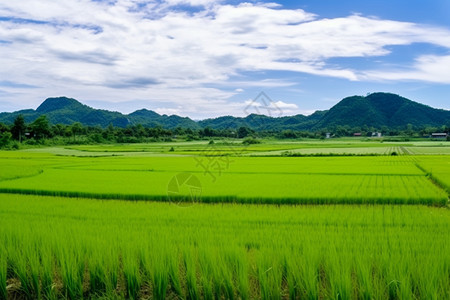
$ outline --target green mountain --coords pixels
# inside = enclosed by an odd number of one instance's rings
[[[194,121],[189,118],[185,117],[181,117],[176,115],[166,116],[168,115],[160,115],[152,110],[142,109],[127,115],[132,124],[140,124],[144,126],[154,127],[159,126],[170,129],[176,128],[177,127],[195,129],[200,129],[200,126]]]
[[[105,127],[111,124],[120,127],[126,127],[130,122],[127,117],[120,113],[103,110],[95,109],[81,103],[74,99],[65,97],[60,97],[56,98],[48,98],[35,110],[24,110],[11,113],[0,113],[0,122],[8,123],[12,123],[17,116],[21,114],[23,115],[27,123],[33,122],[36,119],[41,115],[45,114],[51,123],[56,124],[71,124],[75,122],[80,122],[85,125],[90,126],[100,126]]]
[[[160,115],[155,112],[144,109],[136,111],[128,115],[125,115],[119,112],[114,112],[106,110],[95,109],[81,103],[75,99],[64,97],[59,97],[55,98],[48,98],[35,110],[23,110],[11,113],[0,113],[0,122],[11,124],[18,115],[22,114],[27,123],[31,123],[41,115],[45,114],[51,123],[56,124],[71,124],[75,122],[79,122],[87,126],[97,126],[106,127],[110,124],[119,127],[125,127],[129,125],[138,124],[154,127],[159,126],[170,129],[178,127],[190,128],[195,129],[200,128],[196,122],[190,119],[177,116]]]
[[[436,109],[407,99],[398,95],[387,93],[374,93],[365,97],[361,96],[357,96],[347,97],[331,108],[312,128],[331,128],[338,125],[342,126],[359,127],[366,126],[378,128],[385,126],[391,128],[399,128],[404,127],[408,124],[418,127],[433,126],[440,126],[450,124],[450,111],[440,109]]]
[[[127,115],[118,112],[96,109],[83,104],[74,99],[65,97],[51,98],[46,99],[36,110],[29,109],[10,113],[0,113],[0,122],[11,124],[18,115],[22,114],[28,124],[32,122],[41,115],[45,114],[53,124],[71,124],[77,121],[88,126],[98,126],[105,127],[111,124],[118,127],[125,127],[129,125],[141,124],[145,126],[153,127],[160,126],[164,128],[171,129],[178,127],[196,129],[209,127],[215,129],[237,129],[243,126],[258,130],[305,130],[332,129],[339,126],[361,127],[366,126],[380,129],[385,126],[391,128],[405,128],[409,123],[417,127],[450,125],[450,111],[430,107],[394,94],[384,93],[374,93],[367,96],[352,96],[344,99],[327,111],[317,111],[309,116],[300,115],[280,117],[275,118],[263,115],[251,114],[245,117],[238,117],[226,116],[198,121],[194,121],[186,117],[161,115],[151,110],[141,109]]]
[[[263,115],[251,114],[243,118],[241,117],[237,117],[227,116],[203,120],[198,122],[199,125],[204,128],[209,127],[213,129],[222,129],[227,128],[236,129],[242,126],[248,127],[257,130],[284,130],[288,129],[295,130],[309,130],[327,111],[317,111],[310,116],[298,115],[275,118]]]

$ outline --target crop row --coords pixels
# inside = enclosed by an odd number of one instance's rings
[[[450,217],[448,209],[417,206],[305,206],[288,207],[237,205],[195,205],[186,209],[164,203],[145,202],[99,201],[0,194],[0,299],[7,293],[12,298],[67,298],[74,299],[84,297],[127,298],[236,299],[386,299],[448,299],[450,295],[450,245],[447,240]]]
[[[112,187],[102,184],[86,174],[83,182],[77,182],[73,190],[69,190],[69,186],[54,185],[47,189],[43,189],[36,185],[31,185],[31,189],[17,187],[9,182],[2,184],[10,187],[0,187],[0,193],[53,196],[75,198],[114,199],[142,201],[183,202],[218,203],[269,204],[420,204],[446,206],[448,200],[447,193],[435,186],[424,176],[361,176],[311,175],[300,177],[294,175],[288,176],[284,175],[277,180],[276,176],[261,175],[257,178],[249,176],[224,176],[223,180],[214,184],[209,182],[198,190],[198,194],[193,195],[190,189],[176,193],[167,193],[167,183],[170,177],[160,183],[153,182],[154,190],[152,186],[140,189],[141,193],[129,193],[136,190],[127,187],[126,183],[122,181],[121,190],[114,183],[121,178],[109,180]],[[323,189],[318,189],[317,186],[327,183]],[[42,177],[43,181],[51,179],[48,177]],[[25,186],[30,186],[31,178]],[[66,177],[58,177],[60,180]],[[125,176],[130,174],[120,174]],[[70,178],[66,178],[68,183]],[[66,181],[61,181],[64,185]]]
[[[201,168],[193,157],[148,157],[82,158],[60,157],[32,158],[32,167],[39,172],[26,176],[25,168],[6,168],[4,175],[12,180],[0,181],[0,192],[7,193],[69,197],[81,197],[102,199],[145,200],[182,202],[280,204],[409,204],[447,205],[448,194],[430,181],[425,172],[417,167],[417,159],[407,156],[397,157],[282,158],[240,157],[215,161],[219,158],[202,158],[204,164],[210,163],[210,169]],[[182,192],[172,194],[168,185],[181,172],[191,174],[198,179],[198,191],[193,198],[189,187]],[[10,166],[17,161],[18,166],[25,166],[31,158],[5,159]],[[23,175],[19,178],[13,179],[17,172]],[[443,166],[442,170],[446,171],[449,167]]]

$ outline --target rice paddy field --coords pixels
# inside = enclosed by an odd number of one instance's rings
[[[269,142],[247,146],[220,141],[211,146],[206,142],[89,146],[76,146],[68,148],[40,148],[0,153],[0,299],[336,299],[450,299],[450,212],[448,206],[450,183],[450,157],[446,154],[449,148],[444,142],[393,143],[353,142]],[[310,151],[308,156],[286,156],[281,153],[298,149]],[[375,155],[366,151],[371,148],[381,150]]]

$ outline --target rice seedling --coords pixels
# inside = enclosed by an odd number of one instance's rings
[[[150,279],[152,287],[153,295],[153,299],[165,299],[166,297],[170,280],[169,275],[169,258],[167,257],[168,253],[165,253],[166,248],[162,248],[157,248],[147,249],[142,253],[143,257],[143,261],[144,269],[146,272],[146,276]]]
[[[107,290],[111,291],[114,284],[114,280],[116,283],[118,278],[110,280],[109,268],[108,264],[107,251],[101,251],[98,247],[90,253],[88,263],[90,283],[90,291],[91,293],[100,295],[105,294]]]
[[[5,293],[7,280],[14,284],[8,291],[12,298],[132,298],[149,297],[157,299],[171,298],[194,299],[246,299],[265,298],[316,299],[320,298],[367,299],[405,298],[410,299],[450,299],[450,245],[448,241],[449,209],[416,205],[366,205],[286,206],[229,204],[215,205],[200,204],[183,209],[167,203],[147,202],[106,201],[0,194],[0,289]],[[385,178],[376,177],[358,182],[364,186],[384,185]]]
[[[248,262],[246,259],[246,253],[242,250],[237,249],[227,255],[229,260],[229,264],[235,268],[235,273],[237,290],[239,298],[244,300],[249,299],[250,295],[249,278],[248,280],[249,273],[248,266]]]
[[[179,261],[178,257],[179,257],[178,251],[175,251],[171,256],[167,256],[167,263],[166,267],[167,267],[166,271],[168,272],[170,283],[171,288],[175,294],[176,295],[180,298],[184,298],[184,294],[183,294],[181,282],[180,278]]]
[[[72,248],[61,246],[57,255],[58,259],[58,263],[61,274],[63,288],[62,293],[66,298],[75,299],[81,298],[83,294],[83,283],[85,267],[85,256],[81,248],[77,247]]]
[[[37,251],[40,255],[40,274],[41,286],[43,298],[48,299],[55,299],[56,295],[53,287],[54,277],[53,275],[55,271],[53,266],[54,262],[53,261],[54,257],[49,245],[41,244],[38,251]]]
[[[282,268],[278,256],[274,253],[268,253],[268,255],[262,255],[258,260],[257,271],[260,290],[260,297],[263,299],[282,299]]]
[[[0,299],[7,299],[7,288],[6,290],[7,284],[7,264],[6,251],[2,248],[4,247],[0,246]]]
[[[14,276],[20,281],[20,285],[21,291],[26,297],[31,298],[33,295],[33,288],[29,277],[29,273],[27,265],[27,258],[26,253],[17,249],[17,252],[14,254],[9,252],[7,256],[11,258],[11,265],[14,272]]]
[[[140,270],[140,262],[138,252],[137,254],[138,249],[134,249],[129,246],[123,254],[123,270],[125,281],[127,296],[131,299],[138,299],[138,297],[142,281]]]
[[[202,276],[201,279],[205,297],[212,299],[219,299],[223,297],[227,299],[234,299],[236,294],[235,289],[235,278],[237,274],[235,260],[231,253],[222,253],[215,247],[207,246],[202,248],[199,254],[199,264],[201,268],[200,272]],[[248,292],[245,289],[245,282],[238,283],[244,287],[243,293],[244,295]],[[245,267],[242,265],[241,269]]]
[[[186,299],[191,300],[201,299],[200,298],[200,293],[198,289],[197,280],[196,260],[195,259],[196,254],[195,254],[193,249],[189,249],[184,255],[183,259],[186,273],[185,275],[186,279]]]

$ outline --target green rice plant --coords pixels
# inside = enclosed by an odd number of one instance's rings
[[[41,292],[40,276],[41,274],[41,264],[40,257],[39,253],[36,248],[32,247],[34,248],[27,248],[32,251],[27,251],[27,258],[28,262],[27,262],[29,270],[29,276],[28,280],[30,281],[32,293],[35,297],[39,299],[42,297]]]
[[[197,277],[196,262],[195,257],[196,255],[193,249],[189,249],[188,251],[184,253],[184,257],[183,257],[186,274],[185,273],[186,279],[186,286],[187,290],[186,295],[186,299],[191,300],[195,300],[200,299],[200,293],[198,289],[197,281]]]
[[[166,249],[162,244],[160,247],[151,248],[147,248],[143,250],[142,254],[142,264],[147,276],[151,281],[153,296],[154,299],[165,299],[167,294],[168,287],[170,280],[168,267],[169,269],[169,260],[167,256]]]
[[[257,269],[258,279],[260,287],[260,291],[261,299],[281,299],[282,295],[281,286],[282,288],[282,268],[279,259],[280,259],[275,253],[271,251],[271,252],[262,254],[258,259],[257,264],[258,262]]]
[[[287,287],[289,299],[300,299],[305,298],[305,293],[306,289],[304,286],[302,289],[302,274],[301,270],[302,257],[298,248],[297,251],[290,250],[285,252],[283,256],[283,267],[285,270]]]
[[[12,285],[8,292],[11,298],[83,298],[120,299],[124,298],[237,299],[330,299],[404,299],[450,299],[450,245],[448,241],[448,229],[450,225],[450,211],[446,208],[412,205],[353,205],[291,206],[227,204],[217,205],[198,204],[188,208],[181,208],[168,203],[146,202],[104,201],[0,194],[0,277],[0,287],[5,290],[7,279]],[[385,177],[375,177],[357,182],[364,186],[385,185]]]
[[[221,251],[216,247],[202,247],[201,251],[199,251],[199,264],[201,268],[201,279],[205,297],[213,299],[219,299],[223,297],[227,299],[234,299],[235,295],[234,278],[238,276],[236,266],[237,268],[235,257],[231,254],[234,252],[225,252]],[[245,286],[242,294],[246,294]],[[244,285],[246,283],[243,282],[240,284]],[[245,267],[241,266],[241,270]],[[246,278],[249,274],[245,274]]]
[[[89,295],[95,295],[95,297],[105,297],[106,299],[113,298],[120,298],[116,290],[118,285],[119,269],[119,255],[111,247],[110,249],[114,251],[105,251],[103,258],[95,255],[89,258],[88,267],[89,274],[90,279],[89,286]],[[126,292],[121,290],[119,293]]]
[[[299,291],[300,295],[305,295],[305,298],[310,299],[318,299],[320,294],[319,293],[319,276],[318,267],[320,259],[319,254],[315,251],[310,251],[308,252],[304,252],[304,256],[299,261],[298,265],[300,270],[298,274],[296,274],[297,282],[299,286]]]
[[[43,298],[48,299],[55,299],[56,295],[53,288],[53,284],[54,278],[53,280],[54,268],[54,257],[49,245],[40,245],[39,251],[40,255],[40,274],[41,286]]]
[[[5,300],[7,299],[7,288],[6,290],[7,284],[7,262],[6,251],[1,245],[0,247],[0,299]]]
[[[110,243],[109,247],[110,251],[103,252],[104,256],[104,264],[106,271],[106,275],[104,281],[105,281],[106,293],[108,295],[113,295],[116,289],[118,284],[119,270],[119,262],[118,245],[113,243],[112,246]]]
[[[90,293],[98,295],[113,295],[117,286],[118,282],[119,262],[118,245],[113,243],[107,244],[103,242],[98,242],[98,246],[91,248],[88,257],[88,267],[90,282]]]
[[[222,263],[218,263],[221,267],[221,272],[223,280],[225,298],[230,299],[235,299],[235,289],[234,284],[236,276],[236,263],[232,255],[232,250],[225,252],[220,255]]]
[[[194,166],[192,157],[114,157],[81,159],[70,157],[34,157],[27,153],[23,157],[7,158],[8,165],[23,165],[32,158],[35,165],[44,171],[34,176],[25,176],[10,180],[0,181],[0,192],[7,193],[75,198],[112,199],[151,201],[168,201],[167,192],[167,184],[181,170],[192,174],[202,179],[202,194],[198,200],[205,203],[302,204],[418,204],[445,206],[448,201],[448,195],[446,179],[450,173],[450,167],[442,163],[445,157],[420,158],[415,161],[410,156],[394,157],[385,156],[365,157],[233,157],[233,164],[220,173],[220,180],[214,180],[202,169]],[[16,171],[7,167],[5,177],[14,178]],[[415,165],[422,165],[428,176]],[[316,189],[324,182],[328,184],[322,188]],[[440,187],[434,184],[440,182]]]
[[[343,300],[352,298],[352,262],[349,256],[351,253],[351,249],[343,248],[339,249],[339,254],[337,248],[331,247],[326,258],[326,269],[329,275],[330,294],[331,298]]]
[[[17,248],[17,252],[13,254],[9,254],[11,261],[12,267],[14,271],[14,276],[19,279],[20,283],[21,290],[27,298],[33,298],[33,287],[29,275],[29,270],[28,270],[26,254],[25,254]]]
[[[246,253],[241,250],[240,251],[236,251],[230,254],[230,261],[229,263],[235,267],[238,294],[240,299],[245,300],[250,298],[249,276],[248,263],[246,257]]]
[[[68,298],[73,299],[77,299],[82,297],[83,293],[83,279],[85,267],[85,263],[83,254],[81,253],[81,249],[73,245],[71,250],[69,247],[61,248],[59,250],[58,256],[59,260],[58,262],[61,274],[62,281],[63,287],[63,295]]]
[[[373,283],[373,274],[375,273],[373,270],[373,262],[367,257],[362,256],[358,256],[355,262],[354,273],[355,271],[358,298],[366,300],[372,299],[376,295],[375,291],[375,287]]]
[[[180,277],[179,262],[179,255],[177,250],[174,254],[172,251],[172,255],[169,255],[166,257],[167,261],[167,265],[166,265],[171,287],[173,291],[176,295],[182,299],[184,297],[182,289]]]
[[[129,248],[124,251],[122,258],[123,260],[123,270],[125,281],[127,296],[131,299],[138,299],[139,292],[141,287],[142,280],[140,271],[140,267],[137,250],[138,249]]]
[[[32,242],[25,247],[21,247],[21,249],[15,249],[15,252],[9,255],[11,259],[12,268],[14,272],[14,276],[20,281],[21,285],[21,289],[26,298],[42,298],[41,289],[41,279],[40,281],[42,270],[40,256],[37,246]]]
[[[214,273],[213,268],[214,267],[211,263],[210,257],[207,253],[202,251],[199,255],[199,263],[201,267],[201,276],[200,281],[202,288],[203,293],[202,293],[204,300],[215,300],[215,295],[219,294],[215,290],[219,289],[220,292],[220,285],[218,288],[215,284],[215,279],[213,273]]]
[[[166,262],[163,260],[164,261],[157,263],[155,259],[153,262],[152,283],[153,281],[153,294],[155,299],[165,299],[167,292],[168,285],[169,281],[169,277],[166,266]]]
[[[91,253],[92,256],[89,259],[88,267],[90,276],[90,292],[96,294],[105,294],[107,289],[107,281],[108,277],[104,259],[100,255],[102,254],[97,254],[98,252],[95,254]]]

